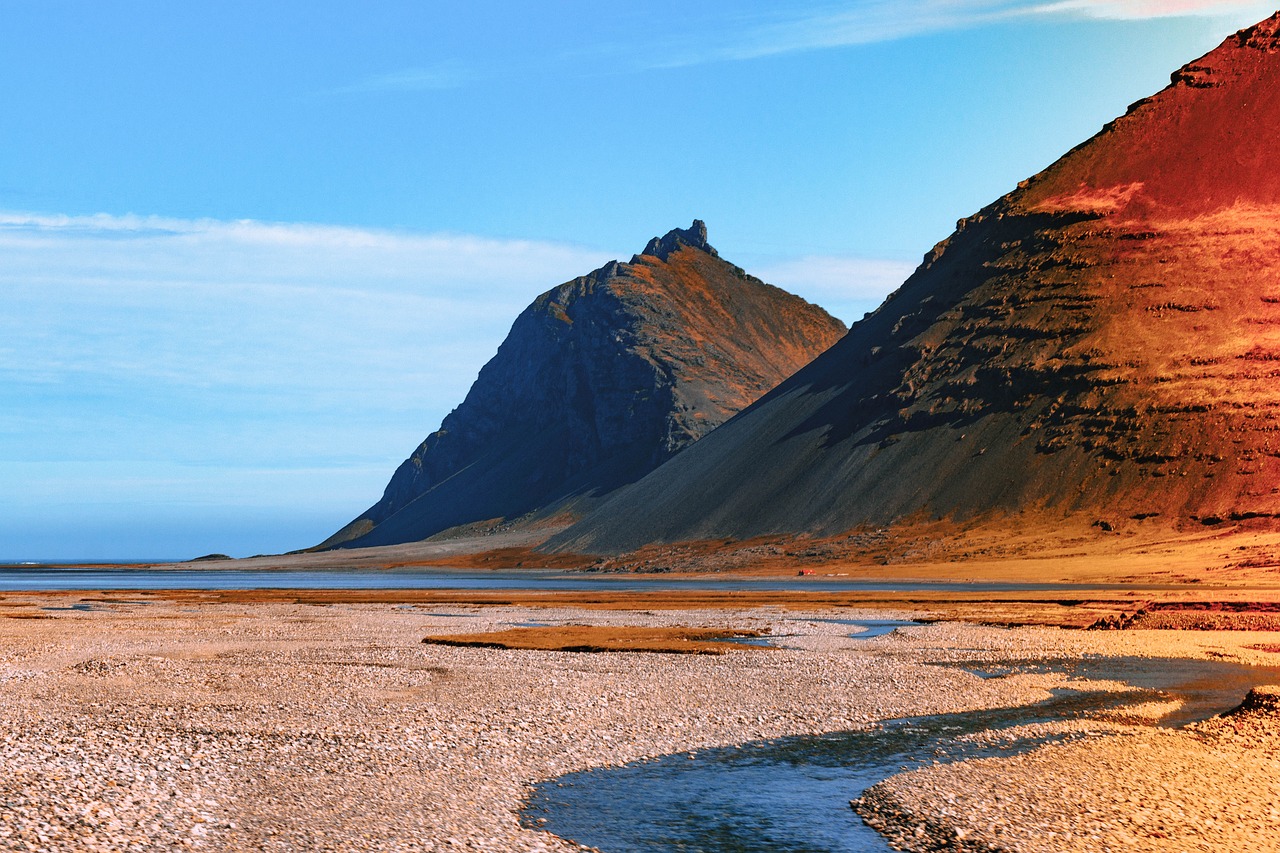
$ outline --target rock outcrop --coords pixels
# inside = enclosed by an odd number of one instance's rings
[[[721,258],[708,243],[705,224],[699,221],[655,239],[628,263],[614,262],[542,294],[519,316],[493,359],[483,369],[464,400],[395,472],[381,500],[320,547],[381,545],[419,540],[459,526],[526,518],[541,519],[582,510],[600,497],[644,475],[734,415],[838,340],[847,331],[842,323],[810,303],[752,277]]]
[[[905,284],[831,350],[694,448],[608,500],[550,546],[589,552],[617,552],[656,542],[794,534],[835,535],[863,525],[942,517],[965,523],[1037,518],[1056,525],[1073,516],[1108,531],[1137,523],[1212,525],[1235,519],[1280,517],[1280,168],[1280,15],[1229,38],[1221,47],[1173,74],[1172,83],[1012,192],[968,219],[932,251]]]

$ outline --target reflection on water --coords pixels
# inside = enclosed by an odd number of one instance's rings
[[[844,619],[815,618],[790,621],[847,625],[860,629],[847,635],[852,639],[866,640],[887,635],[901,627],[919,626],[925,623],[908,620],[882,619]],[[787,639],[795,634],[771,634],[773,635],[750,637],[730,637],[711,639],[710,642],[715,642],[762,647],[775,647],[780,645],[777,641]]]
[[[92,603],[86,603],[83,602],[71,604],[66,606],[45,606],[40,609],[47,611],[68,611],[91,612],[97,610],[103,610],[110,609],[103,606],[96,606]]]
[[[913,627],[925,624],[921,622],[910,620],[886,619],[846,619],[824,618],[813,618],[796,621],[819,622],[817,623],[846,625],[861,629],[848,635],[853,639],[865,640],[887,635],[901,627]]]
[[[608,852],[677,851],[684,853],[817,853],[840,851],[887,851],[892,849],[854,814],[847,803],[866,788],[906,768],[929,763],[1017,753],[1061,737],[1028,739],[984,745],[955,742],[960,735],[1045,721],[1066,719],[1171,694],[1187,702],[1176,721],[1199,720],[1236,705],[1253,684],[1280,681],[1280,669],[1175,659],[1099,658],[1082,661],[1035,662],[1037,667],[1062,671],[1074,677],[1125,681],[1145,690],[1140,694],[1058,692],[1050,702],[1025,707],[897,720],[868,731],[779,739],[567,775],[538,786],[525,809],[524,823]]]
[[[758,647],[771,647],[776,645],[775,640],[783,638],[788,635],[771,635],[767,636],[738,636],[730,637],[708,638],[706,642],[731,644]]]

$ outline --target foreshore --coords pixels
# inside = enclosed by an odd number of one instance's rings
[[[574,771],[648,757],[787,735],[858,729],[892,718],[1017,705],[1041,700],[1066,681],[1064,675],[1024,673],[985,679],[942,662],[994,663],[1098,655],[1211,658],[1271,663],[1272,654],[1248,648],[1267,639],[1262,634],[1155,631],[1085,632],[1043,628],[1000,629],[944,622],[907,628],[873,640],[851,639],[849,626],[814,620],[858,615],[847,609],[808,612],[772,607],[642,611],[545,607],[369,603],[203,603],[184,599],[5,595],[0,624],[0,850],[578,850],[582,847],[520,823],[520,807],[535,783]],[[720,656],[625,653],[594,654],[423,645],[425,635],[502,630],[528,622],[630,627],[689,627],[770,632],[778,649],[741,648]],[[1109,791],[1091,786],[1074,799],[1029,800],[1045,822],[1058,810],[1085,808]],[[1070,760],[1085,767],[1113,738],[1076,743]],[[999,761],[982,768],[997,791],[1004,771]],[[1116,734],[1116,756],[1133,746],[1133,737]],[[1179,838],[1176,819],[1164,823],[1167,838]],[[1071,849],[1121,849],[1089,845],[1094,833]],[[937,807],[921,798],[910,803],[918,811]]]

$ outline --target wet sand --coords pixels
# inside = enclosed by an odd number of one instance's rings
[[[773,607],[630,611],[550,607],[369,603],[213,602],[145,599],[81,602],[62,596],[25,596],[31,618],[0,619],[0,797],[0,849],[20,850],[276,849],[281,850],[571,850],[576,846],[519,823],[519,808],[532,783],[572,771],[653,756],[785,735],[854,729],[895,717],[997,707],[1036,701],[1064,682],[1062,675],[1024,674],[985,679],[939,662],[998,662],[1092,654],[1269,659],[1269,654],[1249,649],[1261,635],[1194,632],[1084,632],[1039,628],[1001,629],[946,623],[907,628],[869,641],[849,639],[849,626],[809,619],[854,616],[848,609],[804,612]],[[781,638],[773,651],[742,647],[720,656],[631,653],[595,654],[424,645],[425,635],[506,630],[528,622],[640,628],[695,627],[768,632]]]

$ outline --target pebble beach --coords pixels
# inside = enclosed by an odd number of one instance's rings
[[[915,625],[869,641],[851,638],[849,626],[820,620],[859,616],[847,610],[805,613],[778,608],[638,611],[376,604],[209,604],[10,594],[0,613],[0,850],[580,850],[585,848],[521,822],[520,809],[534,784],[566,773],[667,754],[790,735],[859,729],[904,716],[1004,707],[1043,700],[1064,683],[1064,675],[1026,672],[985,679],[945,663],[1009,661],[1094,654],[1203,657],[1263,661],[1256,634],[1164,631],[1086,632],[1039,628],[1001,629],[958,624]],[[1101,760],[1144,764],[1144,754],[1196,762],[1202,791],[1219,745],[1191,753],[1177,739],[1207,744],[1205,731],[1165,733],[1119,727],[1106,737],[1045,748],[1017,759],[931,768],[884,782],[886,832],[908,850],[957,840],[954,830],[1000,849],[1181,849],[1164,842],[1179,835],[1178,817],[1166,818],[1160,838],[1127,834],[1129,847],[1105,846],[1095,824],[1119,827],[1103,810],[1120,801],[1085,770]],[[741,647],[719,656],[640,653],[593,654],[424,645],[429,633],[501,631],[530,622],[546,625],[687,626],[768,632],[776,648]],[[1079,796],[1066,799],[1007,782],[1044,772],[1044,766],[1062,768],[1062,784],[1078,786]],[[1265,726],[1246,726],[1214,744],[1235,740],[1270,768],[1276,753],[1254,748],[1271,737]],[[1124,794],[1156,797],[1177,779],[1153,773],[1131,777]],[[1001,829],[1001,821],[1031,826],[1021,808],[1038,821],[1024,832]],[[1045,825],[1060,833],[1037,847],[1036,836]],[[963,809],[953,808],[957,788],[972,791]],[[1089,808],[1100,816],[1074,835]],[[1251,799],[1241,809],[1271,807]]]

